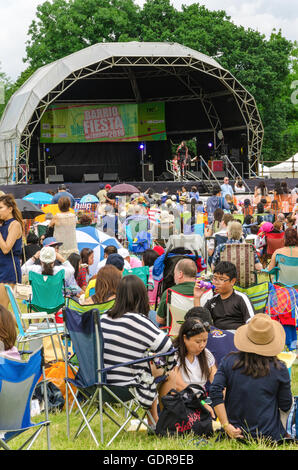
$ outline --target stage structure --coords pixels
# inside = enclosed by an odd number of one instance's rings
[[[224,154],[236,165],[242,166],[244,176],[251,178],[258,175],[263,136],[263,127],[254,98],[237,80],[214,59],[177,43],[148,43],[128,42],[124,43],[102,43],[91,46],[38,69],[11,98],[3,114],[0,124],[0,184],[11,184],[26,183],[30,179],[42,183],[50,176],[58,181],[60,174],[67,181],[82,181],[87,178],[86,174],[99,175],[99,179],[103,179],[107,173],[123,180],[151,179],[143,168],[147,164],[153,166],[155,176],[166,170],[166,161],[172,158],[173,145],[192,138],[195,143],[197,155],[201,155],[207,167],[212,159],[220,160]],[[52,107],[98,107],[120,105],[154,106],[158,103],[164,105],[164,117],[165,133],[156,138],[146,139],[155,125],[146,123],[148,131],[127,142],[121,136],[116,139],[69,142],[45,142],[47,137],[41,124],[45,115]],[[68,135],[61,131],[60,136]]]

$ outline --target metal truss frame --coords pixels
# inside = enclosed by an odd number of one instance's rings
[[[246,128],[249,169],[249,177],[255,176],[258,172],[258,164],[260,160],[264,131],[260,116],[254,98],[235,78],[230,72],[211,63],[189,56],[184,57],[144,56],[112,56],[86,67],[76,70],[60,82],[58,86],[41,99],[20,138],[16,161],[16,183],[22,183],[27,182],[31,139],[34,132],[47,108],[54,102],[68,89],[76,82],[82,79],[96,79],[105,78],[118,79],[128,78],[131,82],[134,93],[137,100],[141,99],[137,86],[138,73],[137,68],[151,67],[151,71],[141,70],[141,77],[163,76],[167,74],[173,75],[184,84],[190,93],[183,99],[199,99],[203,106],[214,134],[214,145],[217,149],[217,133],[222,127],[213,101],[213,97],[229,94],[233,96],[241,113]],[[188,69],[202,72],[219,80],[227,90],[213,93],[206,93],[188,73]],[[181,97],[156,97],[155,100],[173,101]],[[26,168],[26,171],[19,171],[20,168]],[[123,67],[121,71],[117,68]]]

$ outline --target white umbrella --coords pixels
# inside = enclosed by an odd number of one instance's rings
[[[94,262],[89,268],[90,275],[92,276],[97,273],[97,266],[100,261],[104,258],[104,250],[106,246],[114,246],[118,249],[123,247],[116,238],[109,235],[99,230],[96,227],[88,226],[76,228],[76,235],[78,246],[79,252],[84,248],[91,248],[94,252]]]

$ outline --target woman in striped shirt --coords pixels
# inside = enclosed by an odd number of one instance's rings
[[[165,353],[170,351],[173,347],[171,339],[148,319],[149,307],[148,295],[144,284],[136,275],[129,275],[122,278],[118,287],[114,306],[106,314],[102,315],[101,320],[104,342],[104,366],[108,367],[117,364],[121,364],[148,356],[148,352],[157,353]],[[163,373],[163,369],[157,369],[154,363],[143,362],[128,366],[122,365],[108,372],[107,377],[107,382],[112,385],[128,387],[131,392],[143,407],[149,409],[156,423],[158,419],[157,410],[157,391],[154,378]],[[165,369],[170,370],[176,364],[174,354],[167,356]]]

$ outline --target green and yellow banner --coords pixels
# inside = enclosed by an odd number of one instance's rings
[[[163,102],[153,102],[136,104],[131,103],[111,104],[66,104],[61,103],[50,105],[42,117],[41,122],[41,134],[40,139],[41,143],[50,143],[105,142],[166,140],[165,115],[165,107]]]

